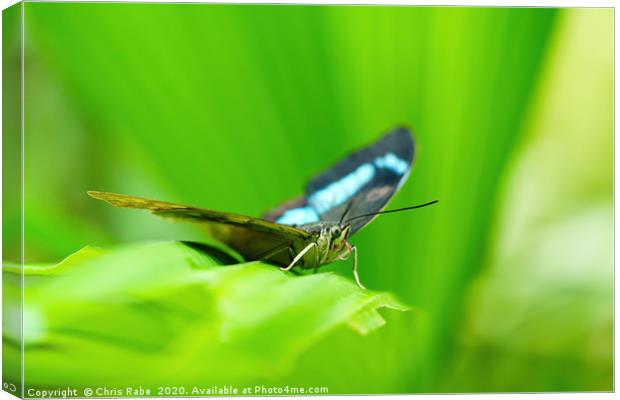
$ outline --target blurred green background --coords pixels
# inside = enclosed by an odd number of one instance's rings
[[[409,213],[382,216],[352,239],[359,249],[361,277],[369,288],[391,292],[424,315],[423,328],[392,324],[389,336],[368,336],[356,342],[359,348],[314,346],[299,360],[297,383],[330,384],[333,393],[612,390],[613,9],[589,9],[239,5],[25,3],[25,254],[27,263],[56,262],[86,245],[106,246],[158,239],[205,240],[196,227],[166,222],[143,213],[115,209],[85,196],[87,190],[113,191],[257,216],[302,191],[306,180],[348,152],[370,142],[392,127],[406,122],[415,130],[418,148],[415,170],[390,207],[401,207],[439,198],[439,205]],[[5,206],[5,249],[5,260],[19,261],[19,220],[10,204]],[[388,339],[409,349],[382,360],[357,353],[380,354]],[[303,365],[339,365],[339,374],[317,367],[304,376]],[[350,265],[339,263],[324,268],[350,277]]]

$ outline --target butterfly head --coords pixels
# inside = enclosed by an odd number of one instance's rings
[[[325,229],[324,234],[329,240],[329,251],[331,258],[336,258],[340,256],[342,252],[346,250],[350,247],[347,242],[349,236],[351,231],[351,224],[337,224],[329,227]]]

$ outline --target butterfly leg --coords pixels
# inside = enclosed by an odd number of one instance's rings
[[[359,278],[357,267],[357,259],[358,261],[357,252],[357,248],[358,247],[354,246],[350,249],[354,254],[354,259],[353,274],[357,284],[361,289],[366,290],[364,286],[361,282]]]
[[[313,242],[308,245],[298,254],[297,255],[287,267],[282,267],[281,269],[285,271],[288,271],[293,268],[298,261],[309,251],[317,244]]]

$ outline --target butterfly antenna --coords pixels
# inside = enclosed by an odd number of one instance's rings
[[[354,199],[350,202],[349,202],[345,210],[340,219],[339,224],[341,226],[345,218],[350,211],[353,205],[356,201],[356,199]]]
[[[423,204],[403,208],[384,211],[379,212],[360,215],[358,215],[354,217],[348,219],[345,223],[348,223],[353,220],[356,219],[364,217],[372,216],[380,214],[384,214],[397,212],[409,210],[429,206],[433,204],[438,203],[438,200],[434,200]]]

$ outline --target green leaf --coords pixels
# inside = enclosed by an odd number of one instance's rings
[[[222,265],[216,252],[207,252],[181,242],[156,242],[126,246],[108,250],[87,247],[55,265],[27,267],[25,277],[26,288],[24,314],[25,369],[30,386],[68,385],[74,387],[133,384],[152,385],[211,382],[246,384],[280,380],[291,375],[300,357],[319,343],[340,331],[352,331],[358,336],[368,335],[386,323],[378,310],[386,308],[403,311],[408,309],[390,294],[359,289],[352,280],[330,272],[299,276],[260,262]],[[4,268],[5,279],[16,275],[15,266]]]
[[[26,275],[40,275],[61,274],[72,267],[97,256],[103,253],[102,249],[90,246],[86,246],[77,252],[67,257],[57,264],[37,264],[27,265],[23,267],[23,273]],[[3,271],[16,274],[20,274],[22,270],[21,266],[17,264],[4,262],[3,267]]]

